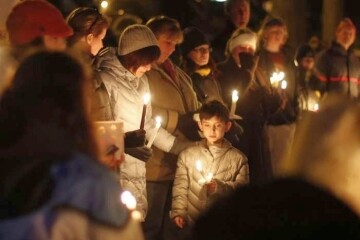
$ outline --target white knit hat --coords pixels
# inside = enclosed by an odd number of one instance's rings
[[[247,46],[251,47],[254,51],[256,50],[257,42],[257,35],[253,32],[250,30],[246,28],[240,28],[236,30],[235,30],[232,35],[228,41],[227,46],[227,54],[231,54],[232,51],[235,47],[240,46]]]
[[[128,54],[138,50],[141,49],[151,46],[158,46],[158,43],[156,38],[152,31],[146,26],[145,25],[137,24],[133,24],[135,25],[131,25],[124,30],[120,36],[119,40],[118,49],[118,55],[120,56]]]

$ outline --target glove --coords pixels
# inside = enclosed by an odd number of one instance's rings
[[[152,149],[145,146],[140,146],[142,147],[125,148],[125,153],[130,155],[142,161],[147,162],[152,156]]]
[[[241,68],[243,68],[247,70],[253,75],[257,66],[258,61],[259,57],[246,52],[242,52],[238,54],[240,55],[239,56]]]
[[[125,137],[124,142],[125,148],[134,148],[144,146],[145,142],[145,137],[146,131],[142,129],[137,130],[128,132],[125,133]]]
[[[177,128],[184,136],[190,140],[195,141],[197,141],[201,139],[199,134],[198,133],[198,126],[196,122],[193,117],[194,113],[195,112],[188,112],[188,113],[181,115],[179,115],[178,119],[178,123]]]

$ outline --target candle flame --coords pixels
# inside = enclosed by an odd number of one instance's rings
[[[200,160],[198,160],[195,162],[195,166],[197,170],[201,172],[203,170],[202,163]]]
[[[156,128],[160,128],[162,122],[162,118],[160,116],[156,116],[155,120],[156,122]]]
[[[273,72],[271,77],[270,78],[270,82],[272,85],[277,84],[284,79],[285,75],[284,72]]]
[[[213,173],[209,172],[211,173],[208,173],[206,177],[206,181],[207,183],[211,182],[211,181],[213,177]]]
[[[319,109],[319,104],[315,103],[317,104],[314,104],[314,111],[318,111]]]
[[[121,202],[130,210],[134,210],[136,207],[137,203],[135,197],[128,191],[124,191],[121,195]]]
[[[233,102],[237,102],[239,98],[238,93],[238,91],[237,90],[233,90],[232,93],[232,100]]]
[[[149,93],[146,93],[143,98],[145,106],[146,105],[149,103],[151,97]]]
[[[281,82],[281,89],[286,89],[287,87],[287,81],[283,80]]]

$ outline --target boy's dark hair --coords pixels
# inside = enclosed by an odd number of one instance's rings
[[[215,116],[219,118],[225,122],[227,122],[230,120],[229,115],[229,111],[227,107],[223,104],[217,100],[214,100],[204,104],[199,110],[199,116],[201,121],[204,119],[209,119]]]

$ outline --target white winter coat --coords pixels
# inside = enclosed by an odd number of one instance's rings
[[[105,85],[108,93],[115,120],[119,120],[123,122],[124,130],[126,132],[139,129],[143,108],[144,101],[143,98],[146,93],[150,93],[148,81],[147,77],[144,75],[140,78],[135,77],[132,73],[123,67],[116,55],[116,49],[112,48],[106,48],[99,53],[95,62],[96,71],[98,76]],[[144,219],[147,211],[145,163],[144,162],[126,154],[124,163],[121,165],[120,176],[120,181],[124,189],[130,190],[138,202],[138,210],[142,212]],[[175,137],[160,127],[154,143],[155,146],[167,152],[170,150],[174,143]],[[155,122],[152,118],[152,111],[150,102],[147,106],[145,121],[146,138],[149,139],[155,133]]]
[[[246,156],[236,148],[232,147],[230,143],[225,139],[221,145],[207,146],[206,140],[201,141],[198,146],[191,147],[180,153],[178,161],[173,190],[171,217],[182,216],[191,226],[199,214],[203,210],[218,197],[227,193],[242,185],[248,184],[249,180],[249,173],[248,162]],[[216,191],[213,195],[209,196],[204,182],[208,174],[212,173],[212,179],[217,182],[217,187]],[[202,166],[202,172],[196,168],[196,161],[200,161]]]

